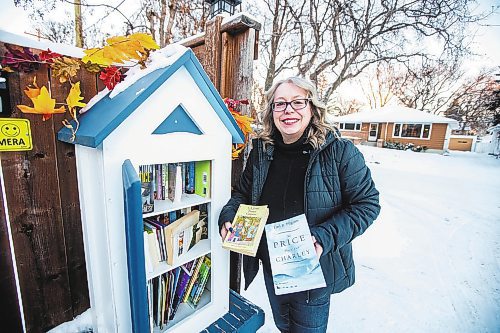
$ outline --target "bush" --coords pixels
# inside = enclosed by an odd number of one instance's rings
[[[425,151],[427,150],[427,146],[414,145],[413,143],[406,143],[406,144],[399,142],[385,141],[383,147],[385,148],[401,150],[407,150],[409,149],[415,152],[420,152]]]

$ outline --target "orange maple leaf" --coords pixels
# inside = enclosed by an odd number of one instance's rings
[[[45,86],[44,86],[39,90],[39,94],[37,96],[31,97],[35,94],[34,89],[30,89],[28,93],[25,89],[25,92],[30,98],[34,105],[34,107],[30,107],[25,105],[17,105],[18,108],[24,113],[43,114],[43,121],[50,119],[53,114],[58,113],[65,113],[66,110],[64,106],[62,106],[56,109],[55,106],[55,99],[51,98],[50,94]],[[31,92],[33,94],[30,96]]]

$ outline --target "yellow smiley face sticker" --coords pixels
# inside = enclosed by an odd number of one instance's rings
[[[20,133],[20,127],[13,123],[6,123],[0,128],[0,132],[7,137],[14,137],[19,135]]]

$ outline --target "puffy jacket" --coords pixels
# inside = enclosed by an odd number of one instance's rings
[[[354,284],[355,273],[351,243],[354,238],[360,235],[369,227],[379,214],[379,193],[376,189],[369,170],[360,151],[349,140],[337,138],[330,132],[325,143],[318,149],[312,151],[305,177],[305,188],[304,209],[311,232],[324,248],[320,262],[326,282],[332,293],[337,293]],[[265,151],[261,140],[255,139],[245,168],[238,183],[234,187],[231,199],[223,208],[219,217],[219,229],[225,221],[232,221],[240,203],[257,205],[266,179],[268,169],[273,157],[274,145],[266,145]],[[246,290],[255,277],[259,269],[258,258],[244,256],[243,263]]]

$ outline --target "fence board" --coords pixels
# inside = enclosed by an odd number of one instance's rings
[[[7,198],[21,291],[27,332],[43,332],[65,321],[72,319],[71,298],[68,293],[69,285],[64,245],[64,235],[61,212],[61,200],[59,194],[56,169],[55,136],[52,120],[43,122],[40,115],[23,115],[22,117],[30,120],[33,140],[33,151],[14,153],[3,156],[2,163]],[[34,74],[12,73],[9,79],[10,91],[22,91],[33,79]],[[47,69],[43,68],[36,73],[38,86],[46,85],[48,81]],[[29,103],[28,97],[18,94],[14,96],[12,105]],[[13,117],[20,117],[20,111],[13,110]]]
[[[9,332],[22,332],[22,323],[17,298],[17,289],[15,281],[15,276],[13,263],[13,259],[11,255],[11,248],[8,233],[6,215],[4,209],[5,203],[3,199],[3,193],[1,185],[0,188],[0,273],[0,299],[2,299],[2,311],[0,311],[0,322],[2,327],[2,331]]]

